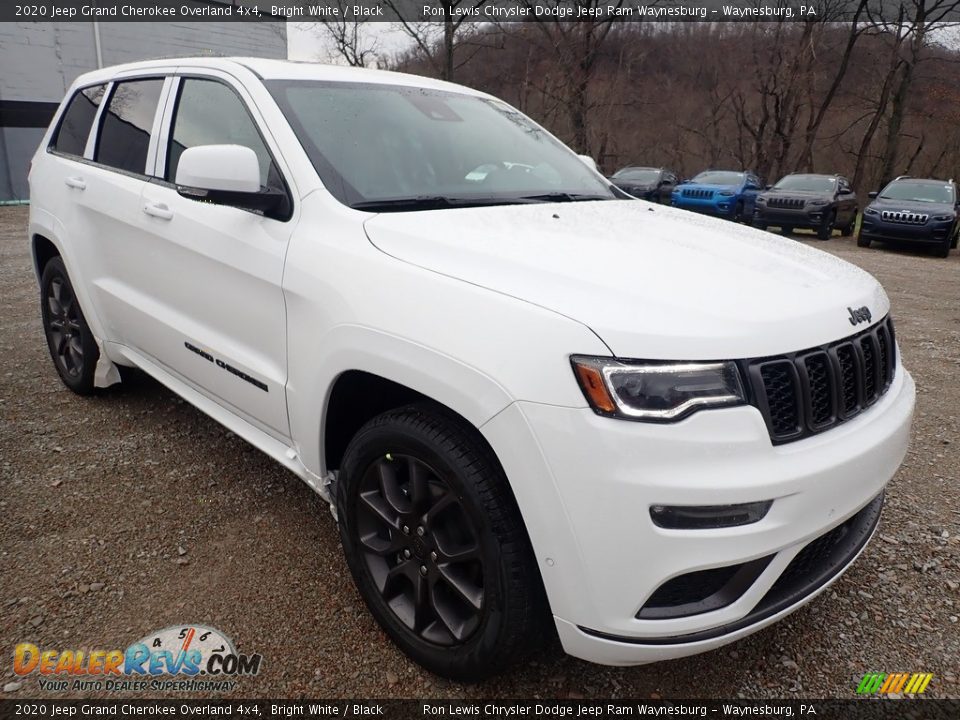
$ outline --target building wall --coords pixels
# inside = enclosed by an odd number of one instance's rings
[[[23,121],[10,111],[12,107],[48,110],[61,100],[66,90],[77,76],[97,67],[93,22],[66,22],[20,23],[0,23],[0,124],[0,201],[28,199],[26,176],[29,162],[44,132],[43,127],[23,127]],[[140,60],[168,57],[207,55],[227,55],[287,58],[286,26],[283,22],[239,22],[205,21],[196,23],[126,22],[99,22],[102,59],[104,66]]]

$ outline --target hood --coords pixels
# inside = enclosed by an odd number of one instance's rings
[[[743,184],[728,185],[706,184],[700,183],[689,182],[676,186],[675,190],[681,192],[685,189],[690,189],[705,190],[717,192],[724,191],[732,191],[737,192],[741,190]]]
[[[829,192],[790,190],[772,188],[759,193],[758,197],[766,198],[777,197],[803,199],[804,201],[813,200],[827,200],[832,202],[835,198],[834,194]]]
[[[869,207],[879,211],[888,210],[899,210],[932,215],[943,215],[956,212],[956,207],[950,203],[925,202],[910,200],[902,200],[879,197],[871,201]]]
[[[589,326],[618,357],[683,360],[759,357],[814,347],[852,334],[867,326],[851,326],[849,309],[868,308],[875,322],[887,314],[889,303],[881,287],[868,273],[831,255],[753,228],[637,200],[518,205],[379,214],[364,222],[368,238],[380,250],[400,260],[547,308]]]

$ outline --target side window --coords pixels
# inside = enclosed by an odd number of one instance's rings
[[[182,81],[174,119],[172,125],[164,180],[175,182],[178,163],[181,155],[185,149],[196,146],[215,144],[234,144],[248,147],[256,153],[260,167],[260,185],[283,190],[284,184],[255,124],[239,96],[229,87],[218,81],[188,78]]]
[[[51,144],[52,149],[62,153],[78,156],[83,156],[91,128],[105,91],[105,85],[98,85],[79,90],[71,99],[63,115],[62,119]]]
[[[115,85],[101,125],[94,160],[111,167],[144,175],[152,127],[164,79],[153,79],[122,82]]]

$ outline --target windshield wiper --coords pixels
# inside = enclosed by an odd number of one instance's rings
[[[614,198],[605,195],[587,194],[580,194],[564,192],[553,192],[540,194],[523,196],[519,200],[547,202],[573,202],[599,200],[609,200]]]
[[[500,198],[486,197],[476,198],[441,196],[417,196],[413,197],[363,201],[353,203],[349,206],[354,209],[365,210],[373,212],[393,212],[450,208],[462,208],[526,203],[534,201],[521,198]]]

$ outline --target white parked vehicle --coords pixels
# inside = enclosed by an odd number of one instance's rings
[[[628,198],[542,128],[494,97],[456,85],[400,74],[263,60],[202,58],[135,63],[85,74],[74,83],[32,163],[29,229],[51,355],[64,384],[82,394],[120,380],[118,366],[137,366],[304,479],[332,505],[353,577],[373,615],[403,651],[430,670],[455,678],[483,677],[535,647],[553,625],[567,653],[602,664],[637,664],[710,650],[773,623],[820,593],[854,561],[877,527],[885,487],[905,456],[914,401],[914,382],[899,361],[887,295],[870,275],[832,256],[746,227]]]

